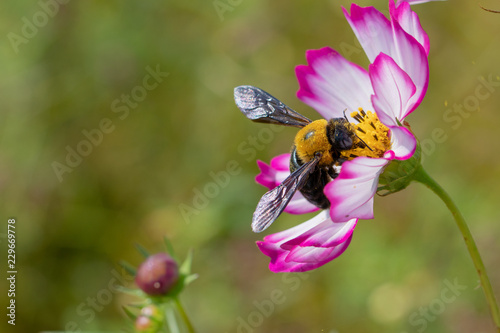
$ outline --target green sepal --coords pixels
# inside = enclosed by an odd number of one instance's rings
[[[115,286],[115,288],[116,290],[129,295],[143,297],[145,294],[142,290],[138,289],[133,289],[129,288],[119,285]]]
[[[159,305],[164,304],[169,302],[173,299],[177,298],[184,288],[198,278],[198,274],[192,274],[191,271],[192,255],[192,251],[190,250],[186,258],[183,262],[179,267],[179,277],[177,281],[173,287],[164,295],[149,295],[145,293],[140,289],[134,289],[130,290],[124,287],[116,288],[128,294],[139,296],[145,299],[154,304]]]
[[[166,248],[169,255],[177,261],[178,261],[178,259],[176,255],[172,244],[170,240],[165,236],[164,239],[164,243]]]
[[[119,264],[126,272],[132,276],[135,276],[136,274],[136,268],[131,265],[131,264],[123,260],[119,262]]]
[[[125,313],[131,320],[135,321],[137,317],[137,314],[133,313],[127,306],[122,306],[122,308]]]
[[[417,146],[414,155],[406,160],[393,160],[385,169],[379,178],[379,185],[377,189],[377,195],[384,196],[403,190],[414,180],[416,173],[421,168],[421,148],[419,143],[417,140]]]
[[[193,255],[193,251],[190,249],[184,261],[180,266],[179,268],[179,272],[184,275],[188,275],[190,274],[192,261]]]
[[[196,274],[192,274],[191,271],[192,255],[192,251],[190,250],[186,258],[183,263],[179,267],[179,278],[177,282],[174,286],[168,293],[165,297],[177,297],[186,286],[195,280],[199,276]],[[158,297],[164,297],[163,295]]]
[[[184,280],[184,286],[186,286],[191,283],[199,277],[199,275],[197,274],[192,274],[187,276],[186,276]]]
[[[143,246],[139,244],[135,244],[135,246],[138,251],[144,258],[148,258],[150,255],[149,251],[143,247]]]
[[[193,258],[193,251],[190,249],[185,259],[179,266],[179,278],[173,287],[164,295],[148,295],[140,289],[132,289],[121,286],[117,286],[116,289],[126,294],[136,296],[141,298],[148,304],[152,304],[160,306],[168,304],[177,298],[184,288],[198,278],[198,274],[192,274],[191,269]],[[175,255],[173,247],[169,240],[165,236],[164,241],[165,245],[170,256],[175,260],[179,262]],[[125,261],[121,261],[120,264],[127,272],[135,276],[136,274],[136,270],[132,265]],[[139,244],[135,244],[137,250],[146,258],[149,256],[149,252],[142,246]]]

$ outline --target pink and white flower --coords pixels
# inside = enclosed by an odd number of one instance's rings
[[[262,252],[271,258],[270,269],[275,272],[291,272],[315,269],[339,256],[349,245],[358,218],[373,219],[373,199],[377,189],[379,176],[392,160],[406,160],[412,156],[416,148],[416,139],[406,127],[400,126],[404,119],[419,106],[427,90],[429,75],[428,61],[429,39],[420,24],[418,16],[411,10],[408,2],[399,1],[397,5],[389,1],[390,20],[373,7],[360,7],[353,3],[349,14],[344,8],[344,14],[370,61],[368,70],[350,62],[330,47],[305,52],[308,65],[297,66],[296,73],[300,88],[297,95],[300,100],[312,107],[326,119],[342,117],[344,110],[354,111],[360,109],[374,111],[380,120],[389,130],[391,146],[380,158],[361,156],[343,163],[338,177],[325,186],[324,192],[331,204],[329,211],[323,211],[310,220],[293,228],[265,237],[263,241],[257,243]],[[256,178],[257,182],[272,189],[288,176],[289,153],[272,158],[271,165],[258,161],[261,172]],[[318,209],[297,192],[285,211],[296,214],[311,212]]]
[[[257,242],[258,247],[263,253],[271,258],[269,267],[272,272],[301,272],[315,269],[325,264],[334,259],[343,253],[350,243],[352,237],[352,233],[358,220],[354,218],[347,222],[333,223],[326,210],[324,210],[310,220],[287,230],[274,234],[269,235],[264,237],[264,241]]]
[[[266,186],[270,190],[278,186],[283,180],[290,175],[289,162],[290,164],[290,153],[279,155],[272,159],[270,165],[258,160],[257,163],[261,171],[261,173],[256,176],[256,181],[260,184]],[[285,212],[292,214],[301,214],[319,211],[318,207],[308,201],[300,192],[296,192],[292,199],[285,208]]]
[[[263,241],[258,241],[257,245],[263,253],[271,258],[269,269],[274,272],[301,272],[311,270],[319,267],[334,259],[344,252],[351,240],[353,231],[359,219],[352,219],[346,222],[332,222],[327,210],[323,210],[310,220],[287,230],[278,233],[265,236]],[[258,164],[261,172],[256,178],[257,182],[271,189],[279,185],[290,173],[289,167],[290,153],[277,156],[271,160],[270,165],[258,160]],[[292,214],[302,214],[316,211],[320,209],[307,201],[298,191],[289,203],[285,211]]]

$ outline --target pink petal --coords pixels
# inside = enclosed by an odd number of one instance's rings
[[[274,157],[269,165],[259,160],[257,162],[258,166],[261,171],[255,178],[256,182],[262,185],[267,187],[271,190],[280,184],[290,173],[289,168],[290,154],[286,153]]]
[[[322,211],[314,217],[307,221],[293,227],[277,233],[265,236],[264,240],[274,243],[280,243],[280,245],[287,242],[292,239],[297,238],[297,236],[307,232],[308,230],[312,229],[323,222],[327,220],[331,221],[326,211]]]
[[[409,108],[404,114],[408,114],[414,110],[421,102],[427,89],[429,72],[426,50],[413,36],[405,32],[397,20],[390,21],[374,8],[369,6],[365,8],[352,4],[351,7],[351,16],[344,8],[344,13],[346,17],[372,64],[380,53],[384,53],[394,59],[400,68],[407,73],[415,85],[416,91],[409,103]]]
[[[285,153],[272,158],[271,162],[271,166],[276,170],[285,171],[289,172],[290,160],[291,153]]]
[[[302,234],[282,243],[282,248],[295,247],[295,246],[310,247],[331,247],[339,244],[345,241],[352,233],[357,223],[357,219],[352,219],[346,222],[332,222],[326,209],[321,213],[311,220],[318,219],[322,220],[322,222],[306,230],[301,230]]]
[[[304,214],[314,212],[320,210],[320,208],[311,203],[298,191],[297,191],[292,198],[284,210],[286,212],[290,214],[298,215],[299,214]]]
[[[394,60],[385,54],[381,53],[369,67],[369,73],[375,94],[372,97],[372,102],[375,110],[381,122],[388,126],[398,126],[396,119],[401,121],[406,117],[406,113],[409,109],[408,104],[413,95],[415,94],[416,88],[409,76],[396,64]]]
[[[261,171],[255,178],[256,182],[266,187],[270,190],[279,185],[284,179],[290,175],[289,167],[290,153],[275,156],[269,165],[261,161],[257,161],[258,166]],[[305,199],[301,193],[297,191],[285,209],[285,212],[292,214],[303,214],[318,211],[319,208]]]
[[[334,259],[344,252],[350,242],[357,218],[345,223],[338,223],[331,220],[327,211],[323,211],[312,219],[290,229],[274,234],[266,236],[263,241],[257,242],[258,247],[263,253],[271,258],[270,270],[274,272],[294,272],[311,270],[319,267]],[[320,238],[327,240],[337,238],[337,242],[330,242],[332,246],[328,246],[318,243]],[[318,237],[315,232],[326,234],[330,233],[329,237],[322,236]],[[311,245],[316,243],[320,245]]]
[[[403,30],[415,38],[423,47],[427,55],[429,54],[430,42],[427,33],[423,29],[420,23],[418,15],[410,9],[410,5],[409,1],[399,2],[396,7],[393,2],[389,0],[389,7],[391,18],[398,21]]]
[[[396,4],[397,4],[397,6],[401,5],[403,3],[409,3],[411,5],[425,3],[433,1],[446,1],[444,0],[398,0]]]
[[[272,258],[268,268],[273,272],[277,273],[284,272],[303,272],[312,270],[320,267],[339,256],[346,250],[350,243],[352,238],[352,234],[345,242],[333,248],[318,248],[317,252],[323,252],[329,255],[322,260],[314,263],[308,262],[304,262],[284,261],[288,253],[281,251],[271,244],[263,242],[257,242],[259,249],[268,256]]]
[[[257,183],[266,187],[269,189],[273,189],[275,187],[280,183],[276,184],[277,175],[277,171],[263,161],[257,160],[257,164],[259,168],[261,171],[255,178],[255,179]]]
[[[390,21],[380,12],[373,7],[361,7],[355,4],[351,4],[351,12],[350,16],[345,8],[343,8],[344,14],[371,63],[373,62],[380,52],[382,52],[391,55],[389,51],[393,48],[394,41],[392,33],[392,29]]]
[[[297,246],[292,249],[285,258],[285,262],[292,262],[296,263],[298,262],[303,263],[312,264],[320,262],[323,262],[330,257],[331,253],[334,251],[334,247],[327,248],[319,247],[303,247]]]
[[[423,47],[413,38],[403,31],[397,22],[393,22],[394,33],[397,47],[395,49],[396,54],[401,56],[394,56],[394,54],[389,54],[403,71],[410,77],[414,84],[416,89],[415,93],[408,103],[408,108],[405,113],[406,116],[416,109],[423,99],[427,90],[429,79],[429,68],[427,55]]]
[[[373,219],[373,197],[376,193],[379,176],[388,162],[386,158],[377,158],[359,157],[354,160],[343,162],[339,176],[325,187],[324,191],[331,204],[330,213],[332,220],[337,221],[347,221],[354,217],[364,219]]]
[[[391,149],[394,153],[394,158],[400,160],[405,160],[411,157],[414,153],[416,149],[417,143],[415,138],[411,132],[407,128],[400,126],[390,127],[391,135]]]
[[[367,110],[372,110],[369,96],[373,93],[367,72],[359,66],[348,61],[337,52],[328,47],[317,50],[310,50],[306,52],[306,58],[309,65],[301,65],[296,67],[296,74],[300,87],[297,93],[298,98],[305,103],[312,107],[317,111],[326,119],[343,117],[343,110],[353,111],[361,107]]]

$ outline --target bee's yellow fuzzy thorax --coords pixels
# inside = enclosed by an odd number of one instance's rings
[[[315,153],[318,152],[322,153],[322,157],[318,164],[322,166],[334,164],[330,151],[330,144],[327,137],[327,126],[328,122],[324,119],[320,119],[312,122],[301,129],[297,134],[294,141],[298,157],[303,161],[306,162],[314,158]]]
[[[379,158],[383,156],[386,151],[391,149],[391,142],[388,136],[389,130],[385,125],[381,123],[376,114],[369,111],[365,111],[359,107],[359,111],[353,112],[350,115],[360,123],[356,124],[351,124],[355,130],[356,136],[354,140],[355,144],[352,146],[357,147],[350,150],[343,151],[341,155],[343,159],[351,160],[359,156],[365,156],[375,158]],[[356,143],[360,143],[360,138],[369,148],[365,147],[361,148]]]

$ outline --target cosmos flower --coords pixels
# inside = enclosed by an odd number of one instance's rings
[[[346,161],[341,165],[339,176],[325,186],[324,192],[330,203],[330,209],[322,211],[314,218],[293,228],[267,236],[257,244],[262,252],[271,258],[270,269],[275,272],[307,271],[321,266],[342,254],[349,244],[358,218],[373,219],[373,199],[377,190],[379,176],[392,160],[406,160],[414,154],[416,147],[416,139],[410,131],[402,125],[405,118],[419,106],[427,90],[429,72],[428,65],[429,39],[421,26],[417,14],[411,10],[408,1],[398,1],[397,5],[389,1],[390,20],[373,7],[361,7],[352,3],[350,14],[344,9],[345,16],[358,39],[370,62],[368,70],[350,62],[330,47],[305,52],[308,65],[297,66],[296,73],[300,88],[297,95],[300,100],[312,107],[325,119],[344,117],[345,111],[358,136],[370,148],[357,148],[343,153],[342,158]],[[272,189],[291,173],[288,168],[290,154],[285,154],[273,158],[270,165],[258,161],[261,172],[256,178],[257,182]],[[300,214],[319,210],[297,192],[285,211]]]
[[[411,5],[419,4],[434,1],[446,1],[444,0],[397,0],[396,4],[398,7],[401,3],[406,2],[410,4]]]

